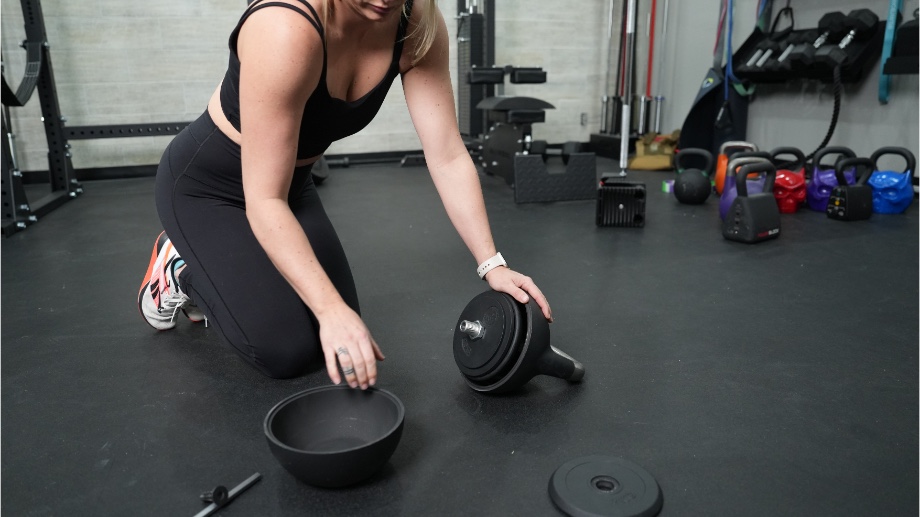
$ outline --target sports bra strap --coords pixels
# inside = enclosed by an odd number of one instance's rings
[[[293,5],[280,2],[268,2],[262,3],[264,0],[256,0],[248,6],[246,11],[238,23],[237,28],[241,27],[247,18],[256,11],[268,7],[275,6],[288,8],[298,12],[306,18],[315,28],[323,40],[325,46],[325,37],[323,28],[320,22],[320,18],[315,9],[309,3],[304,0],[296,0],[300,3],[307,7],[313,16],[308,15],[305,11]]]
[[[411,15],[413,0],[407,0],[405,6],[405,10],[401,18],[397,33],[396,44],[394,47],[394,58],[395,66],[398,66],[398,62],[402,51],[404,41],[406,37],[406,33],[408,29],[409,20],[411,19]]]

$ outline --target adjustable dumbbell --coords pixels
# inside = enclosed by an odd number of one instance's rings
[[[846,27],[845,22],[848,17],[841,12],[828,12],[819,21],[818,28],[820,35],[812,42],[801,43],[795,47],[783,63],[783,70],[798,70],[806,67],[810,65],[818,49],[830,42],[835,43],[839,41],[846,32]]]
[[[858,9],[850,12],[845,21],[845,26],[848,31],[838,45],[829,45],[822,47],[816,51],[813,62],[822,64],[832,68],[844,64],[848,58],[847,47],[855,40],[865,40],[875,33],[879,22],[878,16],[869,9]]]

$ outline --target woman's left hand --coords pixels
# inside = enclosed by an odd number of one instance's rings
[[[492,289],[509,294],[514,298],[521,303],[527,303],[532,296],[541,309],[546,320],[550,322],[553,321],[551,309],[546,298],[531,278],[508,268],[503,266],[494,268],[486,274],[485,279]]]

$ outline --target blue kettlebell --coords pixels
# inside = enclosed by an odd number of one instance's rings
[[[873,212],[881,214],[899,214],[905,212],[913,201],[914,193],[911,177],[916,169],[916,157],[908,150],[901,147],[882,147],[870,156],[874,171],[868,181],[873,190],[872,198]],[[885,155],[898,155],[904,158],[906,162],[906,169],[902,172],[886,170],[880,170],[878,164],[879,158]]]

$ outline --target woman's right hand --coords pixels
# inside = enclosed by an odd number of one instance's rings
[[[340,384],[344,373],[346,382],[353,388],[359,387],[363,390],[376,383],[377,375],[376,361],[385,359],[383,355],[360,316],[343,302],[342,304],[324,311],[321,315],[317,315],[320,327],[320,337],[328,374],[333,383]]]

